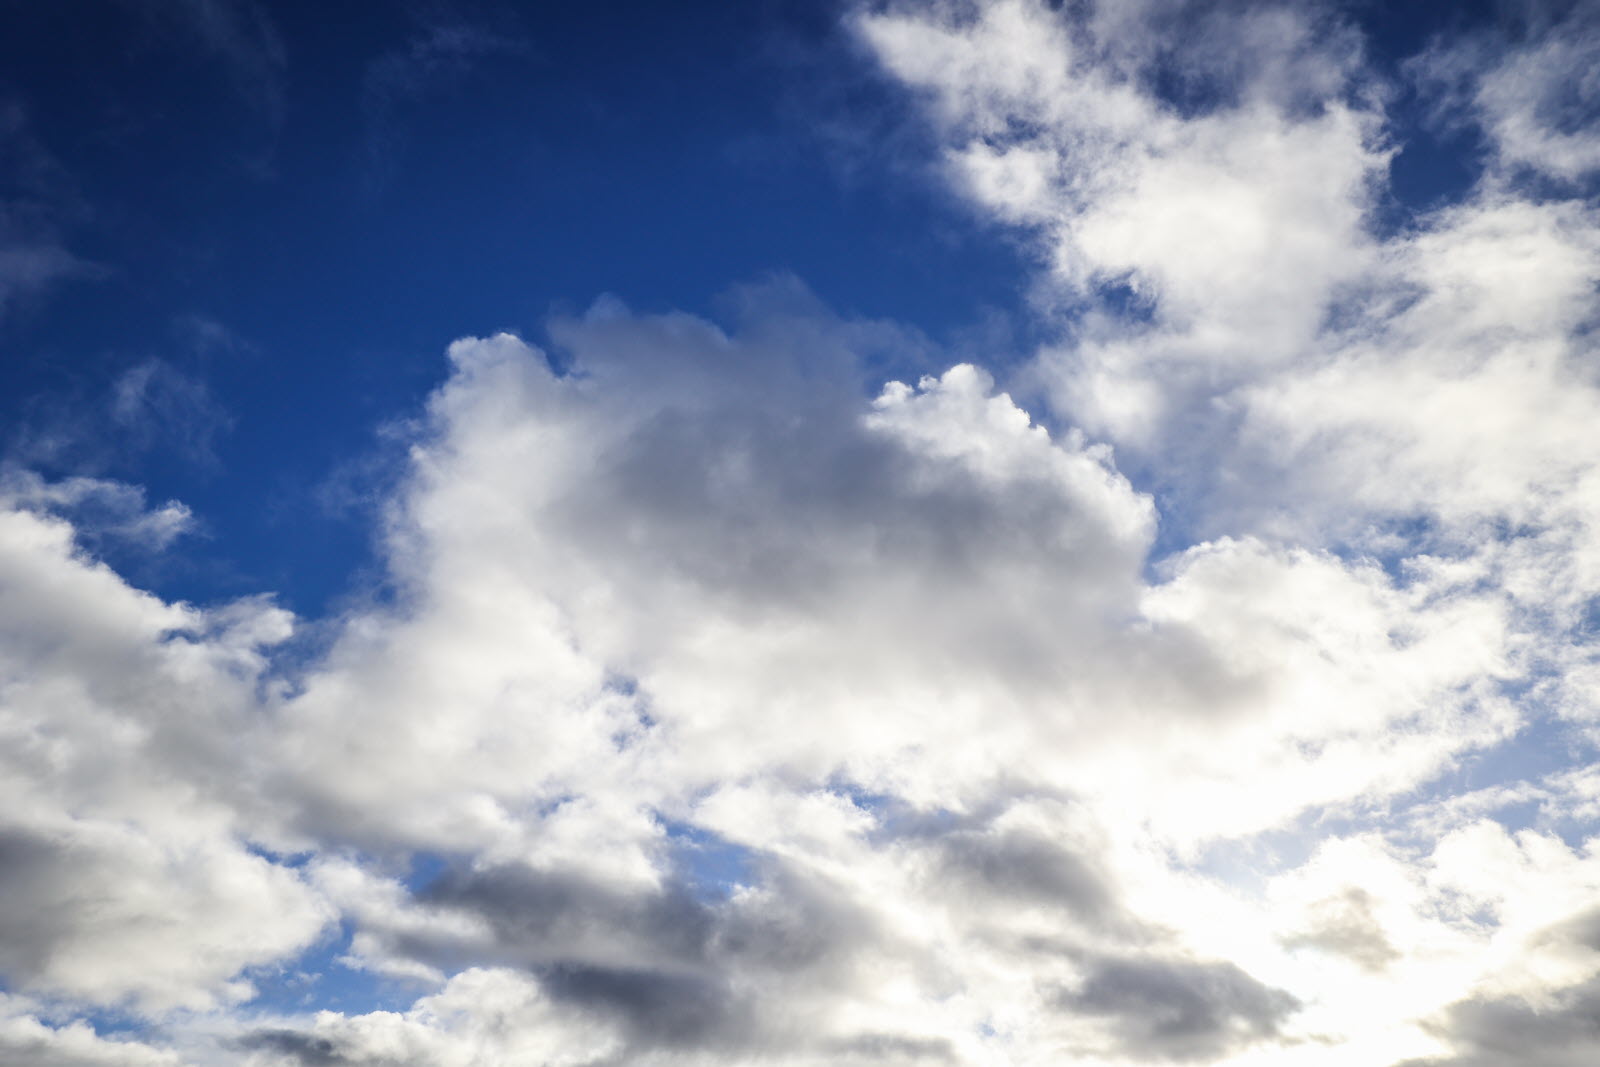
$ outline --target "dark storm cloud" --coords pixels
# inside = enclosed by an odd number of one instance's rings
[[[1195,1060],[1218,1056],[1240,1047],[1277,1036],[1281,1022],[1301,1005],[1290,993],[1261,983],[1236,965],[1228,962],[1196,962],[1145,957],[1090,957],[1081,987],[1060,992],[1055,1002],[1062,1011],[1102,1018],[1125,1056],[1171,1060]]]

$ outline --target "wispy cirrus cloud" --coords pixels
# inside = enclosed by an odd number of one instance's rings
[[[287,52],[282,36],[267,8],[252,0],[123,0],[153,25],[184,38],[190,47],[198,46],[205,56],[221,64],[240,97],[253,108],[275,129],[285,119]]]
[[[26,107],[15,99],[0,99],[0,318],[59,283],[75,278],[94,278],[104,270],[72,253],[66,236],[74,221],[80,221],[86,209],[64,167],[34,134]]]
[[[366,181],[370,189],[379,190],[392,182],[408,137],[409,113],[425,100],[459,85],[477,66],[497,56],[527,55],[530,45],[518,35],[487,22],[473,21],[448,8],[418,15],[416,32],[402,45],[370,60],[364,72],[362,105],[366,118]]]

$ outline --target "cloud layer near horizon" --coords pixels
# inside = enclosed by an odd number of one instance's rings
[[[10,473],[0,491],[0,1056],[39,1065],[1186,1063],[1447,1065],[1587,1063],[1595,1054],[1599,776],[1570,754],[1593,742],[1600,470],[1592,331],[1600,257],[1593,67],[1600,30],[1582,11],[1529,17],[1516,40],[1437,41],[1407,67],[1446,121],[1479,131],[1483,174],[1453,202],[1391,233],[1376,218],[1395,135],[1358,33],[1330,10],[1135,3],[1076,13],[1002,1],[894,6],[855,15],[854,29],[885,69],[922,99],[955,189],[1038,248],[1040,313],[1060,334],[1007,382],[968,362],[908,382],[876,379],[874,355],[919,349],[908,328],[835,316],[788,280],[737,291],[731,326],[680,314],[636,315],[612,299],[550,326],[551,353],[509,334],[456,341],[381,516],[385,590],[326,620],[297,620],[263,596],[200,609],[142,593],[89,552],[97,537],[172,545],[191,517],[124,484]],[[336,1008],[318,991],[358,977],[385,991],[387,1007]],[[310,991],[287,1007],[252,999],[289,977]],[[85,1024],[109,1012],[139,1021],[123,1030]]]

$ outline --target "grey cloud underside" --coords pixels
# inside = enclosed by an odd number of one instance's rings
[[[40,971],[51,951],[54,926],[51,913],[67,913],[82,903],[63,893],[63,887],[82,883],[85,870],[73,870],[69,852],[59,843],[21,828],[0,828],[0,897],[6,902],[0,913],[0,973],[25,982]]]
[[[630,1048],[641,1050],[708,1048],[750,1051],[797,1040],[763,1003],[762,987],[798,981],[840,990],[852,987],[852,959],[884,937],[870,915],[824,878],[769,862],[757,881],[759,891],[716,902],[697,897],[681,879],[656,887],[621,888],[590,877],[518,867],[451,872],[416,896],[417,907],[480,921],[483,937],[451,939],[448,934],[399,932],[383,946],[386,952],[455,971],[467,966],[499,965],[523,969],[555,1003],[617,1022]]]
[[[1117,906],[1113,893],[1089,861],[1047,838],[1018,833],[961,831],[946,835],[938,844],[944,852],[947,874],[1001,898],[1052,905],[1073,912],[1089,922],[1100,923],[1115,917]]]
[[[1152,957],[1104,957],[1088,960],[1080,987],[1059,992],[1055,1001],[1058,1009],[1106,1019],[1116,1040],[1116,1051],[1133,1057],[1180,1061],[1213,1059],[1231,1050],[1278,1036],[1281,1023],[1301,1005],[1289,992],[1264,985],[1233,963],[1175,961]]]
[[[286,1029],[263,1029],[249,1032],[236,1039],[236,1047],[248,1051],[265,1051],[287,1059],[301,1067],[337,1067],[354,1062],[339,1052],[335,1043],[329,1039],[310,1036],[298,1031]],[[364,1058],[363,1062],[373,1062]]]
[[[1438,1025],[1438,1033],[1462,1051],[1454,1055],[1409,1060],[1395,1067],[1498,1067],[1514,1063],[1521,1067],[1579,1067],[1593,1063],[1600,1054],[1600,977],[1555,992],[1535,1003],[1523,997],[1475,998],[1452,1005]]]
[[[1315,911],[1313,924],[1306,930],[1297,932],[1283,941],[1287,948],[1309,947],[1319,949],[1351,959],[1369,971],[1380,971],[1401,956],[1373,914],[1371,894],[1358,888],[1351,888],[1341,895],[1319,903]]]
[[[1594,1062],[1600,1051],[1600,972],[1586,979],[1524,994],[1483,994],[1455,1002],[1428,1025],[1456,1050],[1452,1055],[1411,1059],[1395,1067],[1484,1067],[1513,1063],[1530,1067],[1573,1067]],[[1545,947],[1586,952],[1592,962],[1600,951],[1600,909],[1589,909],[1555,923],[1538,933],[1534,939]]]

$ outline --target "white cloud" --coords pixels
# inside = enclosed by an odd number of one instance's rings
[[[244,603],[212,614],[165,603],[129,587],[108,569],[77,554],[67,524],[39,513],[8,508],[0,514],[0,659],[4,829],[0,915],[0,967],[13,987],[153,1010],[202,1005],[247,993],[237,974],[247,964],[271,959],[309,942],[330,916],[295,874],[252,855],[237,815],[232,745],[250,732],[254,685],[264,665],[258,645],[286,636],[287,617],[269,605]]]
[[[1147,595],[1150,606],[1196,620],[1237,658],[1272,663],[1265,700],[1296,721],[1280,763],[1270,711],[1188,754],[1189,773],[1215,758],[1219,791],[1181,786],[1173,793],[1198,822],[1227,826],[1230,810],[1261,814],[1297,794],[1318,805],[1397,794],[1451,765],[1465,748],[1556,729],[1544,716],[1592,717],[1590,622],[1596,587],[1593,432],[1600,406],[1591,372],[1597,221],[1587,200],[1523,187],[1528,168],[1580,187],[1598,141],[1588,120],[1592,23],[1581,6],[1561,17],[1529,8],[1522,43],[1440,41],[1411,71],[1441,84],[1486,132],[1495,156],[1475,190],[1391,235],[1368,215],[1398,142],[1391,104],[1344,27],[1325,11],[1258,6],[1210,12],[1185,4],[1141,4],[1058,12],[1036,3],[890,8],[863,16],[859,28],[888,70],[928,98],[946,144],[951,181],[985,211],[1029,229],[1063,288],[1051,300],[1078,312],[1068,340],[1042,353],[1034,371],[1061,417],[1110,438],[1125,466],[1157,480],[1186,535],[1216,542],[1189,550],[1190,567]],[[1302,952],[1361,941],[1371,974],[1338,972],[1346,1007],[1389,985],[1374,961],[1405,971],[1434,952],[1388,931],[1379,917],[1406,895],[1392,883],[1384,895],[1352,896],[1361,886],[1326,884],[1285,937]],[[1362,1061],[1439,1052],[1415,1021],[1473,988],[1435,976],[1412,981],[1390,1045],[1363,1047]],[[1523,973],[1520,921],[1503,914],[1484,920],[1495,933],[1459,949]],[[1543,865],[1524,882],[1530,899],[1570,882]],[[1307,994],[1307,1026],[1335,1001],[1279,976]],[[1444,864],[1467,830],[1451,831],[1431,862]],[[1243,564],[1283,552],[1293,566],[1260,570]],[[1507,701],[1497,679],[1523,680],[1525,698]],[[1354,568],[1314,550],[1375,557]],[[1253,793],[1230,806],[1227,789],[1248,782]],[[1118,767],[1129,782],[1149,763]]]
[[[38,1015],[41,1006],[15,996],[0,994],[0,1052],[8,1063],[23,1067],[180,1067],[182,1061],[176,1053],[135,1040],[102,1038],[87,1024],[80,1021],[53,1026]]]
[[[71,516],[76,536],[112,537],[158,552],[167,549],[175,539],[193,530],[193,516],[189,509],[179,501],[169,501],[157,508],[147,508],[145,494],[140,487],[110,480],[78,476],[50,482],[26,470],[9,470],[0,481],[0,497],[9,507],[39,513]]]
[[[1439,41],[1408,63],[1410,72],[1447,121],[1471,121],[1481,129],[1499,165],[1512,173],[1521,168],[1576,184],[1600,169],[1600,133],[1595,124],[1600,98],[1600,76],[1595,75],[1600,54],[1600,20],[1586,4],[1553,5],[1528,3],[1510,6],[1499,28],[1505,37],[1484,33],[1462,40]]]
[[[878,327],[794,312],[791,293],[750,293],[746,326],[733,335],[689,316],[635,317],[611,305],[556,328],[570,372],[513,336],[457,342],[387,521],[395,602],[353,609],[326,655],[276,683],[264,673],[291,620],[261,601],[202,611],[139,594],[73,549],[71,528],[37,511],[11,511],[18,571],[9,618],[32,618],[7,707],[19,738],[45,726],[61,739],[50,772],[18,776],[15,893],[25,903],[71,881],[59,922],[16,937],[6,972],[43,991],[158,1011],[245,996],[241,968],[293,956],[337,913],[355,928],[348,963],[441,994],[480,970],[521,990],[506,1049],[546,1048],[544,1030],[589,1018],[596,1048],[799,1062],[1034,1055],[1049,1047],[1199,1061],[1278,1042],[1304,1005],[1267,941],[1249,952],[1176,919],[1215,891],[1171,869],[1169,848],[1193,856],[1213,839],[1281,827],[1309,806],[1373,801],[1417,786],[1466,749],[1494,743],[1517,719],[1493,690],[1509,656],[1504,598],[1464,588],[1451,571],[1402,586],[1376,566],[1242,538],[1202,544],[1146,573],[1157,520],[1151,503],[1116,472],[1111,451],[1072,431],[1051,436],[973,365],[866,393],[853,352]],[[407,1014],[288,1019],[237,1037],[259,1057],[459,1056],[457,1030],[490,1025],[480,1012],[443,1026],[420,1005]],[[445,872],[414,890],[396,876],[416,849],[442,855]],[[695,872],[707,847],[744,857],[717,890]],[[24,482],[39,509],[103,487]],[[321,855],[297,870],[245,850],[246,844]]]

